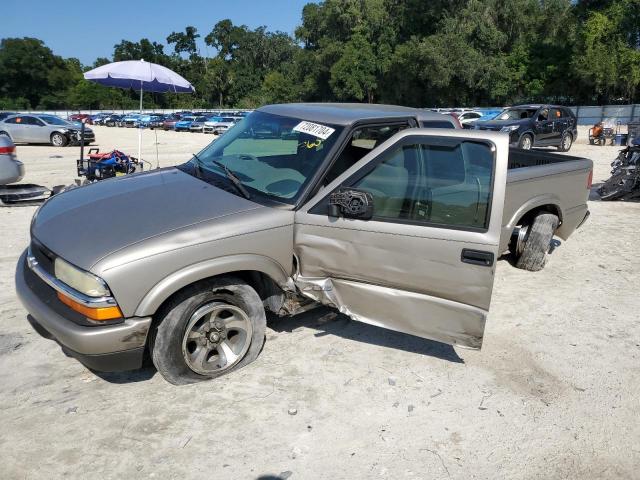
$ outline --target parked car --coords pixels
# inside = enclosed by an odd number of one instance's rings
[[[153,117],[153,115],[145,114],[138,116],[138,120],[136,126],[143,128],[148,128],[151,121]]]
[[[72,122],[77,121],[83,122],[86,123],[91,124],[92,122],[91,118],[89,114],[83,114],[79,113],[77,114],[73,114],[68,117],[68,120]]]
[[[101,113],[91,117],[92,119],[92,123],[95,125],[104,125],[104,123],[105,119],[111,115],[111,113]]]
[[[122,121],[122,125],[125,127],[130,128],[137,128],[139,120],[141,116],[138,114],[126,114]]]
[[[472,128],[473,123],[478,120],[482,119],[482,113],[477,111],[465,111],[457,114],[458,121],[460,122],[463,128]]]
[[[185,116],[175,123],[174,128],[175,131],[190,131],[191,123],[197,119],[199,117],[195,116]]]
[[[159,129],[163,128],[164,122],[166,118],[166,116],[162,114],[157,114],[159,115],[152,115],[149,121],[148,126],[150,129]]]
[[[225,117],[217,116],[209,119],[204,123],[204,127],[203,129],[204,133],[211,133],[219,135],[225,132],[235,124],[237,120],[231,117]]]
[[[23,179],[25,173],[24,164],[17,159],[15,153],[15,145],[9,137],[5,135],[0,135],[0,186],[18,182]]]
[[[284,317],[325,303],[358,321],[451,344],[480,349],[489,308],[497,258],[512,248],[518,267],[533,270],[542,268],[554,233],[565,240],[587,219],[592,161],[550,153],[509,149],[508,136],[490,131],[426,128],[452,121],[448,117],[416,109],[379,105],[325,104],[291,104],[262,106],[241,123],[180,166],[98,183],[58,194],[41,207],[30,226],[31,242],[16,264],[16,290],[37,332],[58,341],[65,351],[96,371],[140,368],[146,351],[164,379],[179,385],[222,376],[255,361],[264,344],[267,310]],[[242,133],[256,130],[266,124],[279,135],[257,139]],[[83,231],[83,242],[77,242],[77,231]]]
[[[189,130],[193,133],[198,132],[202,133],[204,125],[208,118],[204,116],[200,116],[195,118],[191,123],[189,127]]]
[[[574,113],[567,107],[552,105],[523,105],[519,106],[506,108],[493,119],[488,121],[477,121],[474,125],[474,129],[499,131],[508,133],[510,144],[519,148],[527,150],[533,147],[554,146],[560,151],[565,152],[569,151],[578,134],[577,127],[577,120]]]
[[[114,114],[113,114],[104,118],[103,122],[105,126],[112,127],[119,126],[120,121],[124,118],[124,115]]]
[[[0,122],[0,135],[7,135],[16,143],[49,143],[54,146],[62,147],[68,144],[76,144],[80,142],[81,136],[81,128],[68,121],[53,115],[18,115],[9,117]],[[87,127],[84,131],[84,142],[86,146],[95,141],[95,136],[94,131]]]
[[[173,114],[169,116],[163,121],[162,127],[165,131],[169,130],[175,130],[175,124],[179,121],[181,117],[177,114]]]

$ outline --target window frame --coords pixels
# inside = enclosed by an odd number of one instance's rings
[[[391,126],[407,122],[409,125],[408,129],[415,128],[419,126],[418,120],[413,116],[401,117],[403,116],[378,119],[363,120],[355,122],[350,126],[346,126],[341,133],[341,136],[329,152],[323,166],[319,167],[311,181],[295,206],[295,211],[303,208],[307,203],[311,199],[323,188],[322,182],[332,167],[349,143],[354,132],[359,129],[368,127],[387,126]]]
[[[361,220],[410,225],[479,233],[485,233],[489,232],[492,211],[496,177],[497,147],[491,140],[460,137],[442,137],[419,134],[417,135],[409,135],[401,139],[384,150],[360,169],[352,174],[324,196],[315,204],[308,209],[308,214],[327,215],[330,195],[339,189],[350,188],[358,189],[353,185],[361,180],[370,173],[381,163],[387,159],[387,154],[398,148],[413,145],[420,147],[424,144],[434,146],[448,146],[460,144],[464,142],[479,143],[486,145],[489,149],[492,159],[490,191],[487,200],[486,224],[482,227],[459,225],[444,224],[417,219],[384,217],[374,214],[370,220]],[[418,148],[419,154],[422,160],[422,148]]]

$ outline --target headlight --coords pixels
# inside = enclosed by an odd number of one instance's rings
[[[55,276],[64,283],[87,296],[96,297],[110,296],[111,293],[104,281],[98,277],[90,273],[77,268],[60,258],[56,258],[54,264]]]
[[[499,131],[504,132],[511,132],[517,130],[518,130],[519,126],[517,125],[514,125],[510,126],[506,126],[504,127]]]

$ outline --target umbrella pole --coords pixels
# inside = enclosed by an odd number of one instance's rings
[[[142,128],[139,122],[138,129],[138,160],[142,162],[141,155],[141,140]],[[140,116],[142,116],[143,98],[143,94],[142,83],[141,81],[140,98]]]

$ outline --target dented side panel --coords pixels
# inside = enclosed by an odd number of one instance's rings
[[[346,280],[336,279],[302,277],[298,276],[296,283],[304,295],[326,305],[334,307],[354,320],[446,343],[477,349],[481,347],[486,317],[486,313],[481,309],[418,293]],[[379,301],[372,301],[373,294]]]

